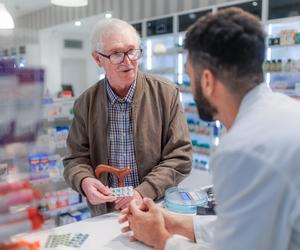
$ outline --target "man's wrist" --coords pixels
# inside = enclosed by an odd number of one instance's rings
[[[80,186],[81,192],[86,198],[86,196],[85,192],[82,186],[83,185],[83,181],[88,178],[93,178],[89,176],[85,176],[87,177],[83,177],[80,182]]]
[[[167,240],[172,236],[168,231],[164,229],[160,234],[160,237],[159,237],[156,245],[154,245],[154,249],[157,250],[163,250],[165,248]]]

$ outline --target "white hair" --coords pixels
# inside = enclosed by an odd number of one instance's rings
[[[95,51],[102,51],[102,50],[104,46],[104,41],[106,37],[113,33],[118,33],[125,30],[129,30],[132,34],[129,34],[136,37],[137,45],[140,45],[141,40],[140,36],[134,27],[128,23],[122,20],[114,18],[106,19],[102,19],[96,23],[91,34],[91,48],[92,52]]]

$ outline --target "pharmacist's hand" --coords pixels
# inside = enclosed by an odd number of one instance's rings
[[[180,219],[183,217],[180,215],[176,215],[172,214],[165,209],[166,208],[160,207],[158,204],[157,208],[160,212],[163,217],[165,225],[166,230],[170,233],[173,234],[178,234],[176,226],[181,223],[182,223]],[[128,218],[131,213],[130,208],[129,206],[121,211],[122,216],[118,219],[119,224],[123,224],[128,221]],[[150,209],[148,207],[144,202],[140,204],[139,203],[138,207],[140,211],[146,212]],[[124,233],[131,231],[131,229],[129,225],[122,227],[121,231]],[[133,240],[136,238],[132,237],[129,239]]]
[[[130,209],[129,208],[129,207],[126,208],[120,211],[121,215],[122,215],[118,220],[119,223],[122,224],[128,221],[128,217],[131,213]],[[143,202],[138,206],[141,211],[146,212],[148,211],[148,208],[144,202]],[[125,226],[120,230],[124,233],[131,231],[131,229],[128,224],[127,226]],[[134,239],[134,237],[131,238]]]
[[[95,205],[108,202],[112,202],[116,200],[117,199],[116,197],[111,195],[112,194],[111,190],[107,187],[104,186],[100,181],[95,178],[90,177],[86,177],[83,181],[82,180],[81,187],[85,194],[89,202],[93,205]]]
[[[117,199],[115,202],[115,209],[120,210],[122,210],[128,207],[130,203],[133,199],[135,199],[137,204],[141,204],[143,201],[143,199],[141,195],[135,190],[133,192],[133,196],[128,197],[124,197],[118,198]]]
[[[131,241],[138,240],[146,244],[147,245],[152,246],[156,249],[164,249],[165,244],[167,240],[171,235],[167,230],[165,226],[164,218],[161,210],[152,200],[148,198],[144,198],[143,205],[139,205],[134,201],[131,202],[129,207],[126,213],[123,209],[122,213],[125,214],[126,219],[128,222],[128,226],[123,228],[122,227],[122,232],[127,232],[131,230],[133,231],[133,236],[129,237]],[[125,221],[119,218],[119,223],[124,223]]]

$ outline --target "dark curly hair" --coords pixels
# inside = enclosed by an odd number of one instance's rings
[[[187,31],[185,41],[185,47],[189,53],[189,57],[194,69],[201,70],[208,68],[231,90],[240,93],[246,92],[263,81],[263,75],[262,66],[265,56],[265,34],[258,18],[249,13],[237,8],[228,8],[217,12],[209,14],[198,19]]]

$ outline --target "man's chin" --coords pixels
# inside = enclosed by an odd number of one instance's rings
[[[216,115],[203,109],[199,109],[198,107],[198,114],[201,120],[208,122],[212,122],[215,121],[215,117]]]
[[[133,69],[132,69],[125,71],[121,71],[120,74],[121,76],[128,79],[128,78],[132,78],[134,80],[136,75],[136,71]]]

